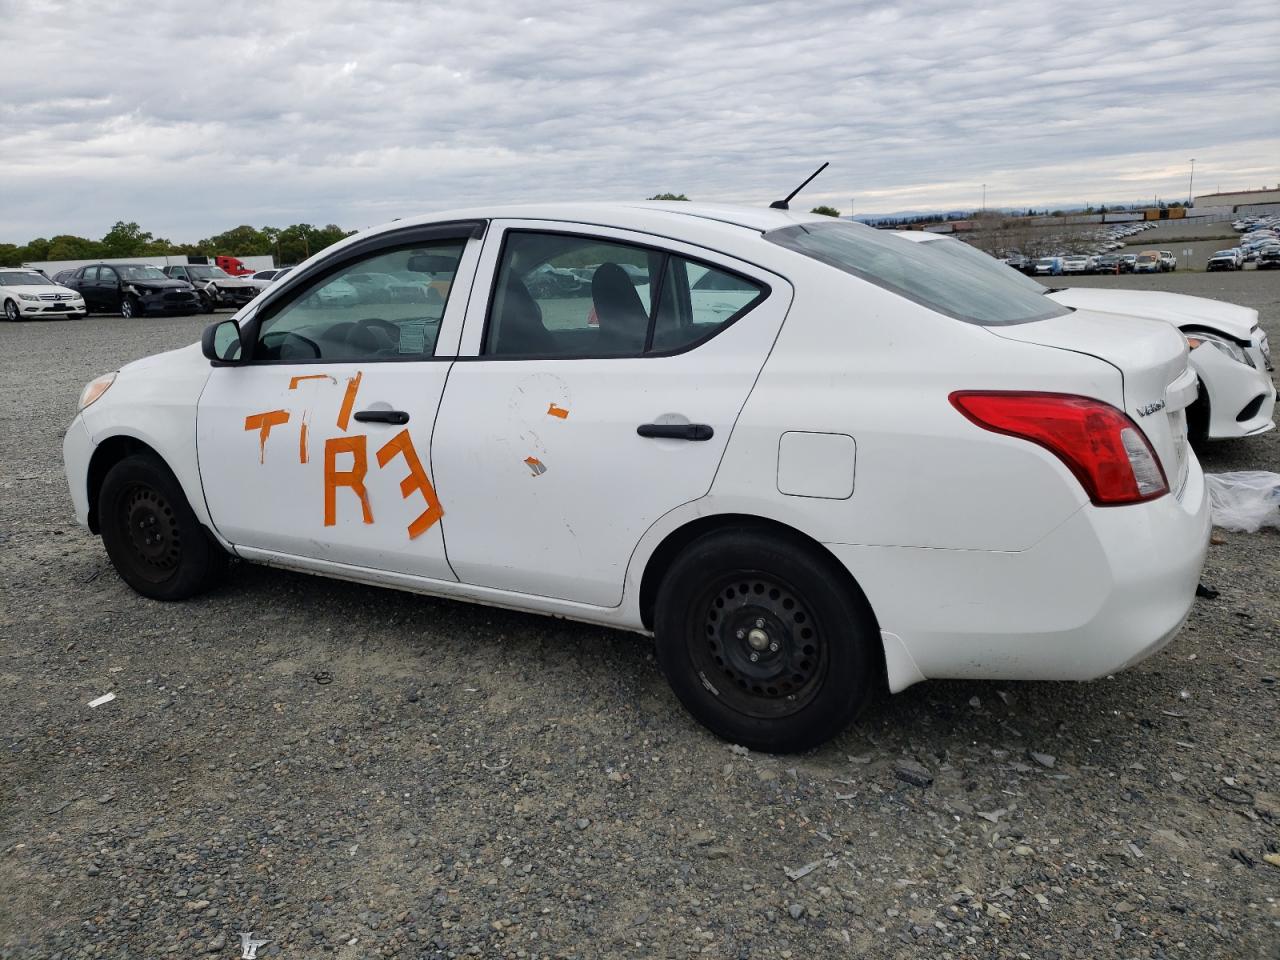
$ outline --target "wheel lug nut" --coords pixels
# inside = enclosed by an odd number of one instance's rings
[[[736,631],[736,638],[740,640],[745,639],[746,635],[745,630],[740,629]]]
[[[754,662],[758,662],[759,658],[759,654],[753,651],[749,656],[750,661],[754,663]]]
[[[762,629],[765,627],[765,621],[762,619],[756,619],[755,625],[757,628]]]
[[[779,645],[776,641],[770,643],[769,648],[770,652],[777,652],[779,649]]]

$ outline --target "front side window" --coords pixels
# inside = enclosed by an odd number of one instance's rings
[[[278,311],[267,317],[260,325],[253,360],[263,362],[285,362],[425,359],[432,356],[452,286],[452,280],[467,241],[458,239],[405,246],[358,259],[302,288]],[[366,281],[372,275],[378,282]]]
[[[629,357],[680,350],[710,336],[755,305],[767,292],[763,284],[656,249],[583,236],[514,231],[506,237],[491,303],[484,351],[486,355],[513,357]]]
[[[1020,285],[1014,279],[974,273],[962,263],[930,253],[924,244],[903,240],[860,224],[848,223],[809,223],[767,232],[765,239],[855,276],[957,320],[980,325],[1006,325],[1065,315],[1068,309]]]

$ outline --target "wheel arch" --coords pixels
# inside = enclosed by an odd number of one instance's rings
[[[86,480],[88,499],[88,524],[91,531],[96,534],[101,532],[97,504],[103,482],[107,474],[114,465],[129,456],[137,454],[149,454],[155,456],[172,471],[172,467],[155,448],[136,437],[121,434],[109,437],[97,444],[89,462]]]
[[[663,577],[681,551],[699,537],[718,530],[752,528],[800,545],[826,560],[857,602],[864,607],[878,635],[881,629],[873,606],[855,577],[820,541],[792,526],[777,520],[756,515],[739,513],[725,513],[698,517],[683,524],[667,534],[647,558],[640,580],[638,600],[640,616],[645,629],[652,632],[657,593]],[[888,674],[882,637],[881,642],[875,645],[881,688],[888,689]]]

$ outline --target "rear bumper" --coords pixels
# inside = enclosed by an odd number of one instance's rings
[[[828,544],[862,586],[884,631],[891,690],[897,691],[920,679],[1088,680],[1119,671],[1158,651],[1175,636],[1192,607],[1207,548],[1210,526],[1209,507],[1202,470],[1193,457],[1181,500],[1170,494],[1148,503],[1108,508],[1084,506],[1034,547],[1017,553]]]

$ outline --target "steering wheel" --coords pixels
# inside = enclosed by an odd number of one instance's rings
[[[319,345],[312,340],[306,337],[291,331],[272,331],[262,335],[261,342],[262,346],[268,350],[272,351],[277,359],[293,359],[283,355],[286,344],[291,340],[299,341],[311,351],[312,356],[295,359],[321,359],[322,353]]]

